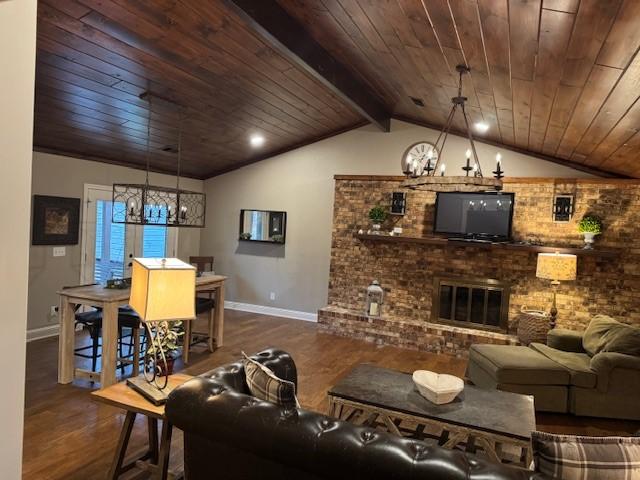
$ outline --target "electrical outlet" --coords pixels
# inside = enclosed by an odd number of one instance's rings
[[[50,307],[50,316],[52,317],[57,316],[58,312],[58,306],[53,305],[53,306]]]
[[[269,297],[271,301],[272,299],[272,301],[276,299],[276,295],[275,292],[270,292]]]

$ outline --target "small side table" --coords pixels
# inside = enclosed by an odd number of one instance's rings
[[[111,480],[117,480],[121,474],[134,468],[139,467],[150,470],[154,473],[154,477],[163,480],[180,477],[169,473],[168,468],[172,431],[172,424],[166,420],[164,413],[164,406],[155,406],[123,382],[119,382],[106,388],[91,393],[93,400],[120,408],[127,412],[112,464],[107,477]],[[134,422],[137,414],[142,414],[148,418],[148,448],[144,453],[136,455],[129,463],[123,465]],[[167,388],[171,390],[194,377],[186,374],[174,374],[169,377]],[[158,446],[158,420],[162,420],[162,430],[160,438],[160,442]]]

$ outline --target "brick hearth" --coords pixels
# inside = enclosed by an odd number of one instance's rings
[[[318,315],[318,321],[324,331],[329,333],[357,338],[380,344],[388,344],[408,348],[440,353],[446,352],[461,357],[466,357],[470,344],[479,343],[508,344],[517,344],[517,338],[511,335],[434,323],[418,320],[391,318],[370,318],[364,314],[337,307],[329,306],[319,310]]]

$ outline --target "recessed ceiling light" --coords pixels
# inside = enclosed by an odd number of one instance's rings
[[[489,127],[489,126],[486,122],[480,121],[482,122],[476,122],[475,125],[475,129],[480,133],[484,133],[488,131]]]
[[[250,142],[251,146],[255,147],[259,147],[263,145],[265,142],[265,138],[261,135],[257,134],[250,136]]]

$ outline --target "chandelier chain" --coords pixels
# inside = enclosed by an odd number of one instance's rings
[[[146,150],[146,178],[145,183],[148,187],[149,183],[150,159],[150,137],[151,125],[152,109],[152,105],[151,94],[148,97],[148,118],[147,127]]]

